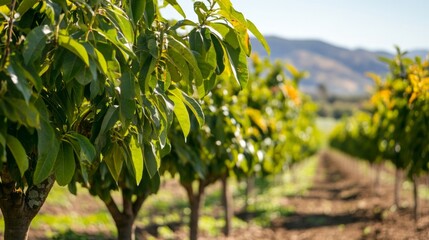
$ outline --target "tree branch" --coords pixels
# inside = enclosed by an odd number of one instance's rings
[[[10,54],[10,44],[12,37],[13,31],[14,13],[15,15],[16,0],[13,0],[11,4],[11,8],[10,12],[11,14],[9,18],[8,25],[9,28],[7,34],[7,39],[6,39],[4,55],[2,58],[2,63],[1,67],[3,67],[6,63]]]
[[[141,208],[148,195],[148,194],[144,193],[146,194],[144,194],[137,196],[137,198],[134,202],[132,208],[132,209],[134,216],[138,216],[137,215]]]
[[[122,189],[122,198],[123,210],[123,214],[124,214],[128,217],[134,217],[133,212],[132,200],[131,199],[132,195],[128,193],[126,189]]]
[[[25,195],[25,201],[26,205],[25,207],[35,216],[43,205],[49,193],[55,182],[55,178],[53,174],[41,183],[36,185],[31,186],[26,190]]]
[[[118,208],[117,205],[114,200],[110,195],[108,200],[103,200],[106,206],[113,218],[115,222],[121,218],[122,216],[122,214]]]

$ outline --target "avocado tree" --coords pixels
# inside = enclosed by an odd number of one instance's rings
[[[1,57],[0,76],[0,143],[1,169],[0,204],[5,220],[5,239],[26,239],[30,223],[41,207],[55,181],[61,185],[68,185],[72,192],[76,191],[76,181],[81,183],[105,202],[117,225],[120,239],[130,239],[132,224],[142,203],[149,193],[155,192],[159,182],[158,169],[162,154],[169,151],[167,133],[175,115],[186,137],[190,128],[190,120],[183,115],[186,105],[202,122],[203,118],[194,96],[205,96],[214,84],[217,74],[233,75],[238,82],[245,83],[247,79],[247,67],[246,56],[250,51],[248,29],[263,40],[254,25],[233,8],[229,0],[208,1],[208,5],[195,1],[195,10],[198,16],[198,22],[184,20],[172,23],[164,19],[160,14],[158,1],[125,0],[121,1],[72,1],[3,0],[0,7]],[[110,194],[111,190],[122,189],[123,207],[121,212]],[[175,0],[168,0],[163,3],[172,6],[184,17],[184,12]],[[194,33],[182,35],[176,29],[190,26]]]
[[[417,221],[418,203],[418,188],[417,177],[423,172],[427,172],[427,150],[428,144],[426,138],[421,136],[421,131],[425,131],[428,125],[426,111],[427,107],[426,92],[427,87],[428,65],[427,61],[421,61],[418,57],[414,60],[405,57],[406,52],[401,52],[397,47],[397,54],[392,60],[388,59],[382,59],[390,66],[390,73],[383,82],[380,77],[374,76],[374,79],[378,87],[372,100],[376,105],[376,114],[379,114],[384,121],[381,126],[383,137],[381,144],[382,149],[385,151],[385,157],[391,160],[398,169],[406,172],[409,179],[413,181],[414,188],[415,218]],[[399,187],[398,180],[396,180],[395,187],[395,203],[399,204]]]
[[[422,61],[419,57],[414,60],[405,57],[406,53],[401,52],[398,47],[396,56],[392,59],[381,59],[385,62],[389,64],[390,72],[385,79],[377,75],[371,74],[376,84],[376,88],[371,100],[372,104],[371,115],[371,121],[361,121],[359,124],[365,128],[372,128],[371,134],[358,134],[352,137],[354,143],[338,143],[339,138],[333,143],[337,145],[345,145],[352,149],[360,149],[352,153],[372,160],[374,155],[385,159],[389,159],[395,166],[397,170],[395,184],[395,204],[399,206],[400,172],[405,171],[409,179],[413,181],[414,189],[414,203],[415,218],[417,221],[418,215],[418,184],[417,179],[420,174],[428,172],[428,152],[429,146],[427,137],[421,135],[428,130],[429,123],[427,110],[429,105],[427,98],[429,81],[428,61]],[[372,149],[369,156],[367,152],[362,156],[362,146],[366,146]],[[367,142],[371,142],[375,141],[373,146]]]

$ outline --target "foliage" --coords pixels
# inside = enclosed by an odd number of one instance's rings
[[[2,0],[0,30],[1,34],[0,57],[0,163],[3,170],[2,183],[8,178],[19,190],[39,184],[53,176],[59,185],[68,185],[71,192],[76,193],[76,182],[80,182],[107,203],[112,201],[109,191],[121,188],[126,199],[131,199],[134,194],[144,197],[157,189],[159,182],[158,170],[162,156],[171,149],[167,132],[175,118],[185,138],[189,134],[191,125],[188,110],[197,118],[200,125],[205,121],[196,97],[206,96],[221,75],[228,76],[244,88],[248,77],[247,58],[251,50],[248,31],[252,32],[268,48],[265,41],[255,26],[233,7],[229,0],[217,0],[193,3],[198,22],[189,21],[177,1],[165,1],[165,5],[172,5],[185,19],[171,23],[161,16],[159,3],[155,0],[141,1],[137,0],[105,1],[56,0],[52,1]],[[182,28],[189,28],[189,32],[183,35],[178,32]]]
[[[429,129],[429,60],[422,61],[419,57],[413,60],[405,57],[404,53],[397,49],[397,55],[392,59],[380,58],[390,66],[390,74],[384,79],[374,74],[369,74],[376,84],[376,88],[371,99],[371,112],[367,115],[359,115],[346,123],[342,123],[333,134],[331,142],[333,146],[352,154],[373,161],[377,159],[390,159],[396,167],[407,171],[409,177],[428,171],[429,155],[429,141],[425,134]],[[341,132],[341,128],[346,131]]]

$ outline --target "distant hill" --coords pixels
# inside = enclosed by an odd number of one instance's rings
[[[363,49],[352,50],[340,47],[318,40],[292,40],[271,36],[266,37],[271,49],[271,59],[279,59],[293,64],[301,70],[306,70],[310,73],[310,77],[302,81],[300,87],[303,91],[312,94],[316,94],[319,86],[324,85],[327,90],[329,95],[342,96],[361,96],[366,94],[373,84],[371,80],[365,76],[365,72],[373,72],[384,75],[388,70],[387,66],[378,60],[378,56],[393,57],[391,53],[380,51],[370,51]],[[262,46],[254,39],[252,39],[252,51],[256,52],[261,56],[267,55]],[[417,55],[424,56],[428,54],[429,50],[417,50],[410,52],[408,56],[413,57]]]

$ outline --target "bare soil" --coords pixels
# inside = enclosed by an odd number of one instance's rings
[[[415,224],[412,208],[411,193],[403,192],[401,208],[392,207],[393,203],[393,185],[384,183],[375,188],[373,177],[374,173],[361,173],[357,163],[341,155],[330,152],[320,153],[320,159],[318,171],[314,180],[314,185],[305,196],[288,197],[284,203],[294,206],[296,211],[293,215],[279,217],[272,222],[272,227],[263,229],[253,226],[248,229],[236,229],[228,239],[281,239],[302,240],[306,239],[323,240],[379,239],[396,240],[420,240],[429,239],[429,205],[427,200],[420,200],[421,208],[419,221]]]

